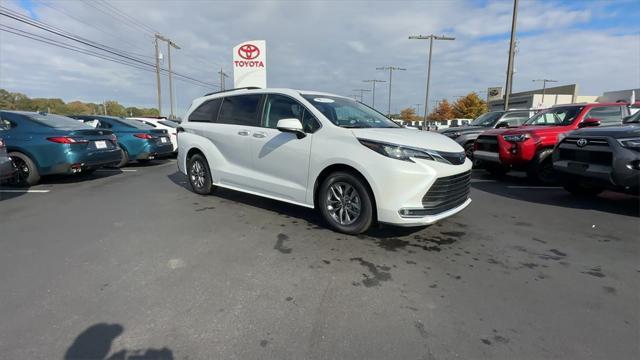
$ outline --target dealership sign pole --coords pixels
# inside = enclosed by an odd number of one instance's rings
[[[254,40],[241,43],[233,48],[234,88],[251,87],[267,88],[266,69],[266,41],[262,40]]]

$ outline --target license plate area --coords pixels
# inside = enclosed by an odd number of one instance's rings
[[[106,141],[102,140],[98,141],[94,141],[94,147],[99,150],[102,149],[107,149],[108,147]]]
[[[161,143],[167,143],[168,141],[166,137],[161,137],[160,140]]]

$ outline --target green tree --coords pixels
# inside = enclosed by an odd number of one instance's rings
[[[474,119],[484,113],[488,111],[487,103],[479,97],[475,92],[472,92],[467,95],[458,99],[453,106],[453,110],[454,118],[467,118]]]

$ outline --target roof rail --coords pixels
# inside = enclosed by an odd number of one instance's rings
[[[249,90],[262,89],[259,87],[249,86],[251,87],[245,87],[229,89],[217,91],[205,94],[204,96],[207,96],[220,93],[238,90]]]

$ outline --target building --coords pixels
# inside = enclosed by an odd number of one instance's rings
[[[537,89],[523,92],[513,93],[510,95],[509,104],[509,109],[538,109],[547,108],[557,104],[565,104],[581,102],[597,102],[600,96],[594,96],[578,95],[578,84],[570,84],[561,86]],[[490,111],[499,110],[504,110],[504,97],[502,93],[502,88],[488,88],[488,106]]]

